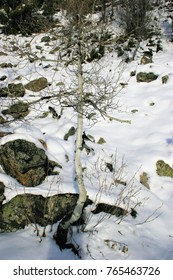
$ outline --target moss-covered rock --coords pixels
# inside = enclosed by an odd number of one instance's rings
[[[23,185],[27,187],[33,187],[39,185],[44,180],[47,175],[49,167],[48,163],[48,159],[43,149],[38,148],[35,144],[25,140],[21,139],[10,141],[1,146],[0,147],[0,163],[7,174],[15,178]]]
[[[173,178],[173,168],[169,166],[170,165],[166,163],[162,160],[158,160],[156,163],[156,171],[159,176],[165,176]]]
[[[69,193],[63,194],[59,194],[52,196],[48,197],[44,197],[40,195],[28,194],[26,193],[21,195],[17,195],[8,202],[2,206],[0,218],[0,232],[9,232],[16,231],[23,228],[29,224],[38,224],[42,226],[53,224],[60,220],[65,216],[71,215],[74,208],[76,204],[78,198],[78,194],[73,194]]]
[[[105,139],[103,137],[99,138],[99,139],[97,143],[98,144],[102,145],[102,144],[106,143]]]
[[[8,85],[8,92],[9,90],[8,96],[11,97],[23,97],[25,94],[25,89],[22,83],[19,83],[17,84],[12,83]]]
[[[12,199],[7,203],[3,205],[2,210],[1,220],[0,231],[3,232],[9,232],[16,231],[23,228],[27,225],[31,223],[35,223],[37,222],[42,224],[43,222],[43,215],[44,203],[45,199],[40,195],[35,196],[30,194],[26,194],[22,195],[18,195]]]
[[[158,77],[159,76],[151,72],[148,73],[144,72],[139,72],[136,76],[137,82],[146,82],[148,83],[153,81],[157,79]]]
[[[0,163],[7,174],[15,178],[23,185],[27,187],[33,187],[38,185],[49,175],[57,175],[60,173],[57,171],[53,172],[55,167],[61,170],[62,166],[58,163],[48,159],[43,149],[37,147],[34,143],[21,139],[16,140],[10,141],[0,147]],[[43,144],[43,140],[42,142],[40,138],[40,142],[44,147],[46,143]],[[2,132],[2,136],[5,136],[4,132]],[[7,131],[6,135],[10,134]]]
[[[8,109],[3,110],[2,113],[5,115],[10,115],[15,119],[20,119],[26,117],[29,113],[29,104],[25,102],[20,101],[16,103],[11,105]]]

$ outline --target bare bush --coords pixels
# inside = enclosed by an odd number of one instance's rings
[[[148,12],[150,8],[151,0],[122,0],[118,2],[121,4],[119,5],[118,6],[118,14],[124,27],[127,34],[132,34],[137,38],[145,38],[146,36],[149,21]]]

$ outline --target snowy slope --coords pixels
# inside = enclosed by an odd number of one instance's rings
[[[94,136],[95,143],[88,142],[89,147],[93,148],[94,152],[87,155],[84,150],[82,157],[83,164],[87,171],[85,180],[88,194],[91,199],[98,203],[106,203],[125,207],[128,211],[135,207],[137,214],[136,219],[129,215],[125,216],[122,220],[112,215],[101,213],[94,215],[90,214],[93,206],[87,206],[86,213],[88,223],[82,232],[74,227],[73,241],[79,245],[81,258],[86,259],[167,259],[173,259],[172,243],[173,239],[172,205],[173,193],[172,178],[158,176],[156,172],[156,160],[163,160],[173,167],[173,100],[172,96],[173,80],[173,44],[163,37],[162,42],[163,50],[153,54],[153,64],[140,65],[142,50],[147,50],[147,42],[143,42],[134,61],[127,64],[121,62],[121,58],[117,58],[116,52],[107,53],[100,61],[102,77],[106,77],[111,73],[112,84],[116,84],[119,75],[118,71],[122,72],[118,83],[124,84],[115,100],[121,105],[120,110],[111,112],[112,116],[124,120],[130,120],[132,123],[122,123],[99,118],[95,124],[85,120],[85,133]],[[78,192],[74,180],[74,135],[67,142],[63,139],[69,128],[76,125],[76,115],[71,108],[65,109],[62,116],[59,120],[53,119],[50,113],[45,119],[40,116],[47,111],[49,106],[55,107],[57,113],[60,113],[59,103],[55,101],[52,106],[51,102],[32,105],[32,110],[26,118],[27,122],[19,121],[10,124],[10,130],[15,134],[1,138],[0,145],[7,141],[19,138],[26,139],[40,145],[39,139],[43,139],[47,145],[46,152],[50,159],[57,161],[62,165],[61,178],[60,184],[56,176],[49,176],[40,186],[25,189],[15,180],[4,174],[2,169],[0,175],[0,181],[9,186],[5,192],[6,202],[17,194],[26,192],[43,195],[70,192]],[[16,69],[0,69],[0,76],[7,75],[8,79],[3,84],[18,81],[16,77],[21,76],[21,80],[24,84],[28,81],[41,76],[47,77],[50,87],[42,92],[44,97],[53,91],[58,92],[57,82],[66,84],[71,82],[69,72],[60,61],[56,62],[56,54],[49,54],[54,45],[45,46],[41,41],[43,33],[32,38],[16,37],[1,37],[1,50],[8,52],[8,61],[17,65]],[[78,259],[70,250],[60,251],[53,239],[53,234],[56,230],[57,225],[54,225],[52,230],[47,226],[45,238],[37,237],[32,226],[15,233],[0,233],[0,259]],[[31,42],[32,51],[38,56],[44,56],[41,64],[39,60],[30,65],[18,52],[11,52],[10,40],[16,40],[21,47],[26,46],[27,42]],[[119,171],[118,178],[126,182],[126,187],[122,184],[111,186],[111,180],[115,179],[114,175],[102,168],[103,161],[114,163]],[[130,75],[131,71],[153,72],[158,75],[157,79],[150,83],[137,83],[135,76]],[[149,189],[140,183],[140,176],[143,172],[147,172],[149,179]],[[27,91],[26,95],[21,99],[31,102],[40,94]],[[5,98],[0,101],[3,108],[12,102]],[[166,75],[170,76],[167,84],[162,84],[162,78]],[[96,143],[102,137],[107,142],[101,145]],[[42,46],[42,53],[38,51],[37,45]],[[1,62],[6,61],[6,57],[1,56]],[[4,126],[3,131],[9,128]],[[85,67],[91,67],[89,63]],[[49,63],[50,67],[46,67]]]

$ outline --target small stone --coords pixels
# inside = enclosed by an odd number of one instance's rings
[[[106,140],[105,142],[104,138],[101,137],[98,141],[97,144],[103,145],[102,144],[106,143]]]

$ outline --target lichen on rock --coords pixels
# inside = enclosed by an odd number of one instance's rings
[[[159,176],[165,176],[173,178],[173,168],[171,167],[170,166],[170,165],[166,163],[162,160],[158,160],[156,163],[156,171]]]

